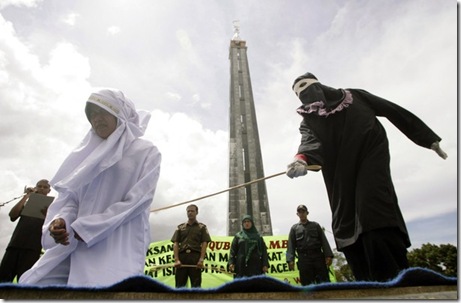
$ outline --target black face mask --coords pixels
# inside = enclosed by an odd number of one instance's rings
[[[326,98],[326,97],[321,86],[320,87],[320,83],[314,83],[300,93],[299,98],[303,104],[308,104],[321,101],[325,102]]]
[[[301,92],[299,98],[304,105],[310,104],[316,102],[322,101],[325,105],[325,109],[329,110],[337,106],[342,100],[344,96],[343,90],[339,89],[331,88],[333,87],[326,86],[320,83],[312,83],[308,88]]]

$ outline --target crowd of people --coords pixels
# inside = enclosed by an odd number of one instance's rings
[[[160,172],[161,154],[153,143],[143,138],[151,113],[136,109],[134,103],[119,89],[101,88],[94,91],[86,101],[85,113],[91,127],[80,144],[66,158],[50,181],[43,179],[38,181],[11,210],[9,215],[12,222],[20,217],[0,266],[0,282],[12,282],[15,278],[22,284],[45,285],[108,286],[134,275],[143,274],[146,251],[150,243],[149,215]],[[440,146],[441,138],[411,112],[391,102],[360,89],[337,89],[321,84],[313,74],[307,73],[294,80],[293,89],[303,104],[296,110],[303,118],[300,128],[301,143],[294,159],[287,167],[286,175],[291,178],[307,175],[307,164],[320,165],[327,191],[332,215],[332,228],[337,249],[343,252],[357,281],[385,281],[391,279],[408,266],[407,252],[410,242],[404,220],[399,208],[389,169],[390,156],[386,132],[376,116],[385,116],[416,144],[436,151],[444,160],[447,156]],[[298,267],[301,285],[329,282],[328,269],[334,256],[320,224],[307,219],[308,208],[302,203],[296,209],[299,220],[289,231],[286,260],[291,271]],[[201,273],[208,243],[212,240],[206,225],[197,220],[198,207],[192,204],[186,207],[187,221],[178,225],[171,239],[173,243],[176,287],[201,287]],[[269,267],[267,248],[262,235],[258,231],[250,214],[242,218],[240,231],[234,235],[230,248],[228,270],[236,279],[267,274]],[[51,186],[59,195],[44,212],[45,218],[34,218],[21,214],[32,193],[48,196]]]

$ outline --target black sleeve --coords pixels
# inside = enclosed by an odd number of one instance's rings
[[[262,265],[268,267],[269,267],[269,263],[268,256],[267,247],[263,238],[262,236],[260,240],[262,243],[261,242],[262,248]]]
[[[369,105],[375,112],[377,116],[381,116],[386,118],[404,134],[417,145],[428,148],[436,141],[441,141],[441,138],[434,132],[418,117],[409,111],[398,105],[387,100],[372,94],[364,90],[354,90],[354,92],[358,93]]]
[[[288,239],[286,255],[286,259],[287,263],[292,262],[295,260],[295,255],[296,255],[295,251],[296,247],[296,240],[295,231],[293,227],[290,230]]]
[[[323,164],[323,160],[321,156],[322,148],[321,144],[313,132],[306,123],[304,119],[303,119],[300,125],[299,130],[301,134],[301,143],[298,149],[298,154],[302,154],[306,156],[308,160],[308,164],[314,164],[321,165]]]
[[[323,229],[320,225],[319,223],[318,225],[318,229],[320,236],[320,237],[322,244],[322,249],[324,253],[325,257],[329,257],[333,258],[334,256],[334,255],[327,239]]]
[[[234,236],[233,241],[232,241],[230,250],[229,257],[228,265],[235,264],[236,262],[236,258],[238,251],[238,237],[236,236]]]

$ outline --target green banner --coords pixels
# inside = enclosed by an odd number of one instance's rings
[[[229,236],[213,236],[211,242],[209,243],[204,263],[205,268],[202,269],[202,288],[213,288],[218,287],[225,283],[233,280],[233,274],[226,271],[229,258],[230,247],[233,237]],[[173,266],[174,261],[173,244],[170,240],[165,240],[151,243],[146,257],[145,270],[145,274],[168,286],[175,287],[175,282],[174,275],[175,269]],[[267,275],[295,286],[301,286],[297,268],[293,271],[289,271],[285,256],[288,240],[288,236],[265,236],[264,239],[268,249],[269,262],[270,266]],[[336,282],[332,266],[330,269],[330,281]]]

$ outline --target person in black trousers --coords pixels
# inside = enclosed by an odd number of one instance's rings
[[[297,265],[299,270],[300,280],[303,286],[315,283],[330,282],[328,268],[331,265],[333,256],[334,256],[323,230],[318,223],[307,219],[308,211],[306,205],[299,205],[297,208],[297,214],[300,219],[300,221],[292,226],[289,233],[288,244],[286,258],[290,270],[294,270],[294,262],[296,255],[298,259]]]
[[[179,225],[178,226],[171,240],[174,244],[173,246],[175,262],[175,286],[178,288],[185,287],[189,279],[192,288],[201,288],[201,269],[204,267],[203,262],[205,258],[207,246],[211,239],[206,225],[197,221],[196,217],[198,213],[198,207],[193,204],[186,207],[188,221]]]

